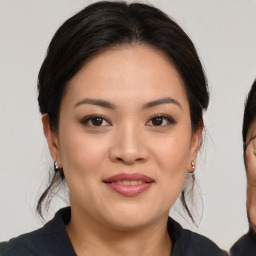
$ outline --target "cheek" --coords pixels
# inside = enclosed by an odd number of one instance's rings
[[[101,184],[102,175],[101,171],[104,165],[104,159],[107,152],[106,149],[106,143],[101,140],[95,141],[95,136],[88,136],[83,133],[75,132],[71,133],[65,132],[66,136],[62,138],[61,151],[61,155],[65,177],[67,185],[69,189],[70,199],[73,203],[76,202],[79,204],[82,202],[88,202],[83,204],[85,205],[90,204],[92,209],[92,205],[99,205],[100,197],[98,193],[99,184]]]
[[[159,141],[158,147],[155,147],[154,154],[157,163],[159,168],[159,181],[161,188],[161,199],[162,203],[167,203],[170,208],[178,197],[184,185],[187,176],[190,159],[190,132],[187,133],[182,133],[182,136],[177,134],[176,132],[176,136],[170,136],[165,138]]]
[[[72,175],[76,175],[81,176],[86,176],[89,178],[90,175],[97,176],[98,174],[97,170],[98,170],[106,154],[106,144],[98,136],[97,141],[94,140],[95,136],[89,136],[83,133],[79,132],[71,132],[73,133],[67,131],[65,137],[61,138],[61,155],[63,167],[65,173],[72,173]]]
[[[183,136],[168,136],[158,141],[157,146],[154,147],[154,154],[156,158],[156,160],[163,171],[167,171],[170,176],[173,173],[178,173],[182,170],[187,171],[188,163],[190,155],[190,136],[185,133]]]

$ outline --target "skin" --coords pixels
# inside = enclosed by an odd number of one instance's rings
[[[75,76],[71,79],[61,103],[59,126],[58,132],[52,131],[49,126],[49,120],[47,114],[43,116],[44,133],[48,141],[49,149],[53,159],[58,162],[59,167],[63,167],[66,181],[70,192],[70,200],[72,215],[71,220],[66,228],[76,253],[81,255],[170,255],[172,243],[166,229],[166,225],[169,210],[181,192],[188,172],[193,172],[191,163],[196,157],[200,142],[203,126],[192,134],[189,105],[183,83],[176,69],[163,52],[141,45],[118,47],[106,51],[90,59]],[[124,196],[110,189],[102,180],[119,173],[143,173],[155,180],[151,188],[136,196]],[[99,99],[111,103],[113,108],[85,103],[84,99]],[[94,126],[92,121],[87,118],[91,115],[99,115],[104,117],[100,126]],[[166,97],[174,99],[170,102],[158,104],[147,104]],[[164,117],[159,125],[155,125],[156,115],[168,116],[170,120]]]
[[[246,203],[248,216],[250,220],[251,225],[255,232],[256,232],[256,157],[253,152],[256,148],[256,120],[254,120],[250,126],[248,130],[246,141],[247,147],[246,146],[245,157],[245,162],[247,178],[247,201]]]

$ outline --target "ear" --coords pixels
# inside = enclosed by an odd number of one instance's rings
[[[194,172],[195,168],[195,162],[199,148],[201,143],[201,139],[204,126],[202,119],[196,131],[192,134],[190,150],[190,156],[188,160],[189,160],[188,165],[188,172]],[[193,166],[192,162],[193,160],[194,164]]]
[[[53,160],[58,162],[58,165],[61,169],[62,164],[61,163],[60,153],[59,146],[59,139],[57,133],[52,130],[50,126],[50,119],[48,114],[43,114],[42,117],[43,128],[44,134],[47,140],[50,153]]]

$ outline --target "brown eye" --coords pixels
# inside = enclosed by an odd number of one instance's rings
[[[156,117],[152,119],[152,125],[157,126],[158,126],[162,125],[163,121],[163,118],[161,117]]]
[[[103,122],[103,118],[99,117],[95,117],[91,119],[91,122],[93,126],[101,126]]]
[[[93,127],[97,127],[110,126],[111,125],[104,117],[100,116],[90,116],[86,118],[80,122],[85,126]]]
[[[147,125],[152,126],[159,126],[164,127],[169,125],[174,124],[176,123],[174,119],[168,116],[164,115],[157,115],[153,117],[147,122]]]

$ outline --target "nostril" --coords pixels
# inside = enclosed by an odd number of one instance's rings
[[[124,146],[122,147],[118,145],[113,145],[115,146],[112,146],[109,152],[109,154],[111,161],[116,162],[123,163],[129,165],[133,164],[136,162],[143,162],[147,159],[148,153],[147,155],[147,150],[143,149],[144,150],[137,148],[137,150],[134,146],[133,148],[126,146],[125,148]]]
[[[129,165],[140,162],[144,162],[146,160],[143,158],[138,158],[131,156],[127,156],[123,157],[117,157],[115,158],[117,162],[122,162]]]

